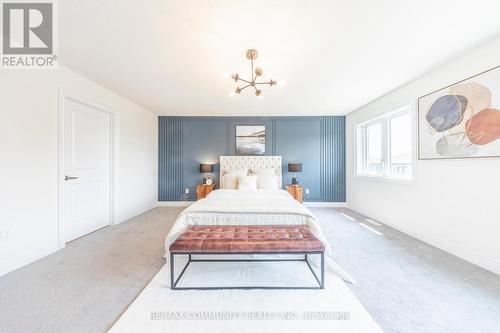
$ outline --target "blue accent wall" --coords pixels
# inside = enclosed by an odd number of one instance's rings
[[[305,117],[180,117],[160,116],[159,121],[159,201],[171,201],[196,200],[196,185],[201,182],[203,175],[199,173],[199,163],[214,163],[214,175],[218,182],[219,169],[218,160],[220,155],[235,155],[236,125],[266,125],[266,155],[281,155],[283,159],[283,184],[290,184],[292,176],[287,170],[287,164],[297,162],[303,164],[303,172],[297,174],[300,184],[309,190],[309,194],[304,194],[305,201],[345,202],[345,116]],[[189,188],[190,192],[187,196],[184,192],[185,188]]]

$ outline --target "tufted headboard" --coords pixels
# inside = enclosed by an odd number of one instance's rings
[[[252,170],[274,168],[278,179],[278,184],[279,188],[282,188],[282,156],[220,156],[220,179],[222,180],[223,175],[230,170],[245,168]]]

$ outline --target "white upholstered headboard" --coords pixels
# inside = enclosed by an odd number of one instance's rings
[[[220,156],[220,179],[222,180],[223,175],[230,170],[245,168],[252,170],[274,168],[278,179],[278,184],[279,188],[282,188],[282,156]]]

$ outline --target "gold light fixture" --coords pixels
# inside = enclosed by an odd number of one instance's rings
[[[262,68],[258,67],[254,69],[254,61],[258,56],[258,52],[254,49],[250,49],[246,51],[246,56],[251,62],[251,79],[247,80],[240,77],[238,73],[232,74],[231,77],[237,84],[239,80],[247,84],[242,87],[237,87],[234,91],[235,94],[241,94],[242,91],[247,88],[252,87],[255,89],[255,95],[262,98],[262,90],[257,88],[258,85],[266,85],[273,86],[277,84],[277,81],[271,79],[270,81],[264,82],[257,82],[257,78],[262,76],[263,72]]]

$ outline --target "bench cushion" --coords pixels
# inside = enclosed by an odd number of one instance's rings
[[[325,247],[323,243],[315,237],[308,227],[304,226],[191,226],[173,243],[169,247],[170,252],[179,253],[239,253],[290,252],[301,252],[324,251]]]

